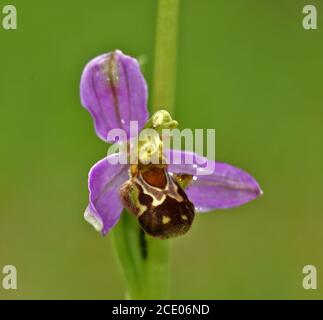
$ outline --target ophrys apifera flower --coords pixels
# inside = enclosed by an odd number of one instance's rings
[[[189,151],[173,150],[168,150],[166,162],[165,158],[162,139],[157,135],[153,141],[146,139],[133,149],[140,155],[137,163],[119,163],[120,153],[112,154],[96,163],[89,172],[89,204],[85,212],[85,219],[104,235],[117,223],[124,207],[134,214],[142,228],[145,232],[152,236],[163,239],[180,235],[186,233],[190,228],[196,212],[202,212],[239,206],[256,198],[261,194],[261,189],[255,179],[247,173],[228,164],[215,162]],[[97,57],[90,61],[85,68],[81,80],[81,100],[83,105],[90,113],[93,119],[96,133],[103,140],[109,143],[116,143],[108,134],[114,129],[123,129],[125,133],[124,141],[117,142],[131,146],[131,138],[130,121],[137,121],[139,129],[150,128],[158,130],[175,127],[176,123],[165,110],[157,112],[149,119],[147,107],[147,86],[137,60],[117,50]],[[202,174],[205,166],[200,163],[209,164],[215,169],[209,174]],[[156,155],[160,163],[149,163],[141,160],[149,160]],[[194,160],[187,164],[184,160],[188,157]],[[173,158],[182,159],[180,163],[172,161]]]

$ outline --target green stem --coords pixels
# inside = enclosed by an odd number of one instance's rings
[[[112,232],[114,244],[125,280],[127,288],[127,297],[131,299],[169,299],[169,240],[158,240],[144,234],[134,216],[124,210],[121,218],[117,225]],[[178,26],[179,6],[180,0],[158,0],[157,26],[156,33],[155,61],[153,99],[153,113],[161,108],[165,109],[171,113],[174,111],[176,72],[177,34]]]
[[[165,299],[169,298],[169,251],[170,245],[169,240],[160,240],[147,236],[146,235],[147,243],[148,258],[146,262],[146,272],[147,294],[150,299]]]
[[[126,298],[131,299],[140,299],[144,298],[144,277],[143,268],[144,270],[140,234],[140,228],[137,219],[131,214],[124,210],[118,223],[111,232],[113,244],[113,246],[121,268],[126,285]]]
[[[121,216],[120,220],[111,233],[116,255],[120,265],[127,288],[126,295],[126,299],[167,299],[169,286],[169,242],[166,240],[158,240],[144,234],[140,227],[136,218],[131,214],[124,210]]]
[[[180,0],[158,0],[158,8],[156,34],[155,61],[154,60],[153,102],[152,111],[155,112],[162,108],[168,111],[172,114],[174,111],[176,75],[177,40]],[[169,240],[160,240],[149,237],[146,237],[149,257],[146,264],[146,273],[149,292],[149,296],[155,299],[165,299],[169,298],[169,257],[170,245]]]
[[[174,109],[175,95],[176,70],[178,23],[180,0],[158,0],[158,6],[157,25],[156,36],[155,59],[153,97],[153,111],[157,111],[159,109],[165,109],[172,114]]]

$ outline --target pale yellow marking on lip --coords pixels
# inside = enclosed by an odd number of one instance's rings
[[[147,209],[147,206],[140,204],[139,207],[139,211],[137,215],[138,219]]]
[[[181,217],[183,220],[188,220],[188,217],[186,215],[182,214]]]
[[[162,223],[165,224],[166,224],[171,221],[171,218],[167,216],[164,215],[162,218]]]

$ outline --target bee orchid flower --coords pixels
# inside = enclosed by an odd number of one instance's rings
[[[170,150],[168,163],[156,164],[146,164],[139,162],[135,164],[125,164],[118,162],[119,153],[111,154],[96,163],[90,170],[88,180],[89,202],[84,215],[86,220],[93,225],[95,229],[105,235],[118,221],[124,207],[134,214],[142,228],[149,235],[163,239],[180,235],[186,233],[190,228],[196,212],[203,212],[240,206],[256,198],[261,194],[261,190],[256,180],[249,174],[235,167],[225,163],[214,162],[190,151]],[[137,60],[117,50],[97,57],[92,60],[86,65],[81,78],[80,91],[82,104],[92,116],[96,133],[105,142],[116,143],[109,138],[109,132],[114,129],[124,129],[126,140],[122,142],[129,145],[131,139],[130,128],[130,121],[137,121],[139,129],[143,129],[150,123],[154,129],[158,125],[162,127],[172,127],[168,124],[176,124],[167,112],[160,112],[149,118],[147,107],[147,86]],[[215,169],[209,175],[199,174],[203,168],[202,163],[209,163]],[[188,164],[183,161],[174,163],[171,159],[175,158],[184,159],[189,155],[193,161]],[[144,145],[140,151],[146,150]]]

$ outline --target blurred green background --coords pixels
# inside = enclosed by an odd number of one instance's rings
[[[258,179],[265,193],[263,197],[240,208],[199,215],[188,235],[172,240],[172,298],[253,299],[314,299],[323,298],[323,231],[323,169],[322,121],[323,115],[323,1],[273,0],[184,0],[181,7],[176,108],[176,117],[182,128],[215,128],[217,135],[217,159],[231,163],[248,171]],[[123,284],[112,250],[109,236],[103,238],[82,219],[87,202],[87,174],[90,167],[106,154],[106,145],[96,137],[89,114],[81,106],[79,100],[79,81],[83,66],[96,55],[118,48],[134,56],[146,55],[147,61],[144,70],[148,85],[152,85],[156,0],[111,0],[72,1],[12,0],[18,11],[18,31],[5,31],[0,28],[0,147],[0,271],[5,264],[14,264],[18,271],[18,291],[5,291],[0,287],[0,298],[10,299],[123,298]],[[305,31],[302,26],[302,7],[308,3],[316,5],[318,12],[318,30]],[[302,286],[302,268],[309,264],[315,265],[318,272],[318,290],[304,290]],[[0,9],[8,2],[0,0]]]

